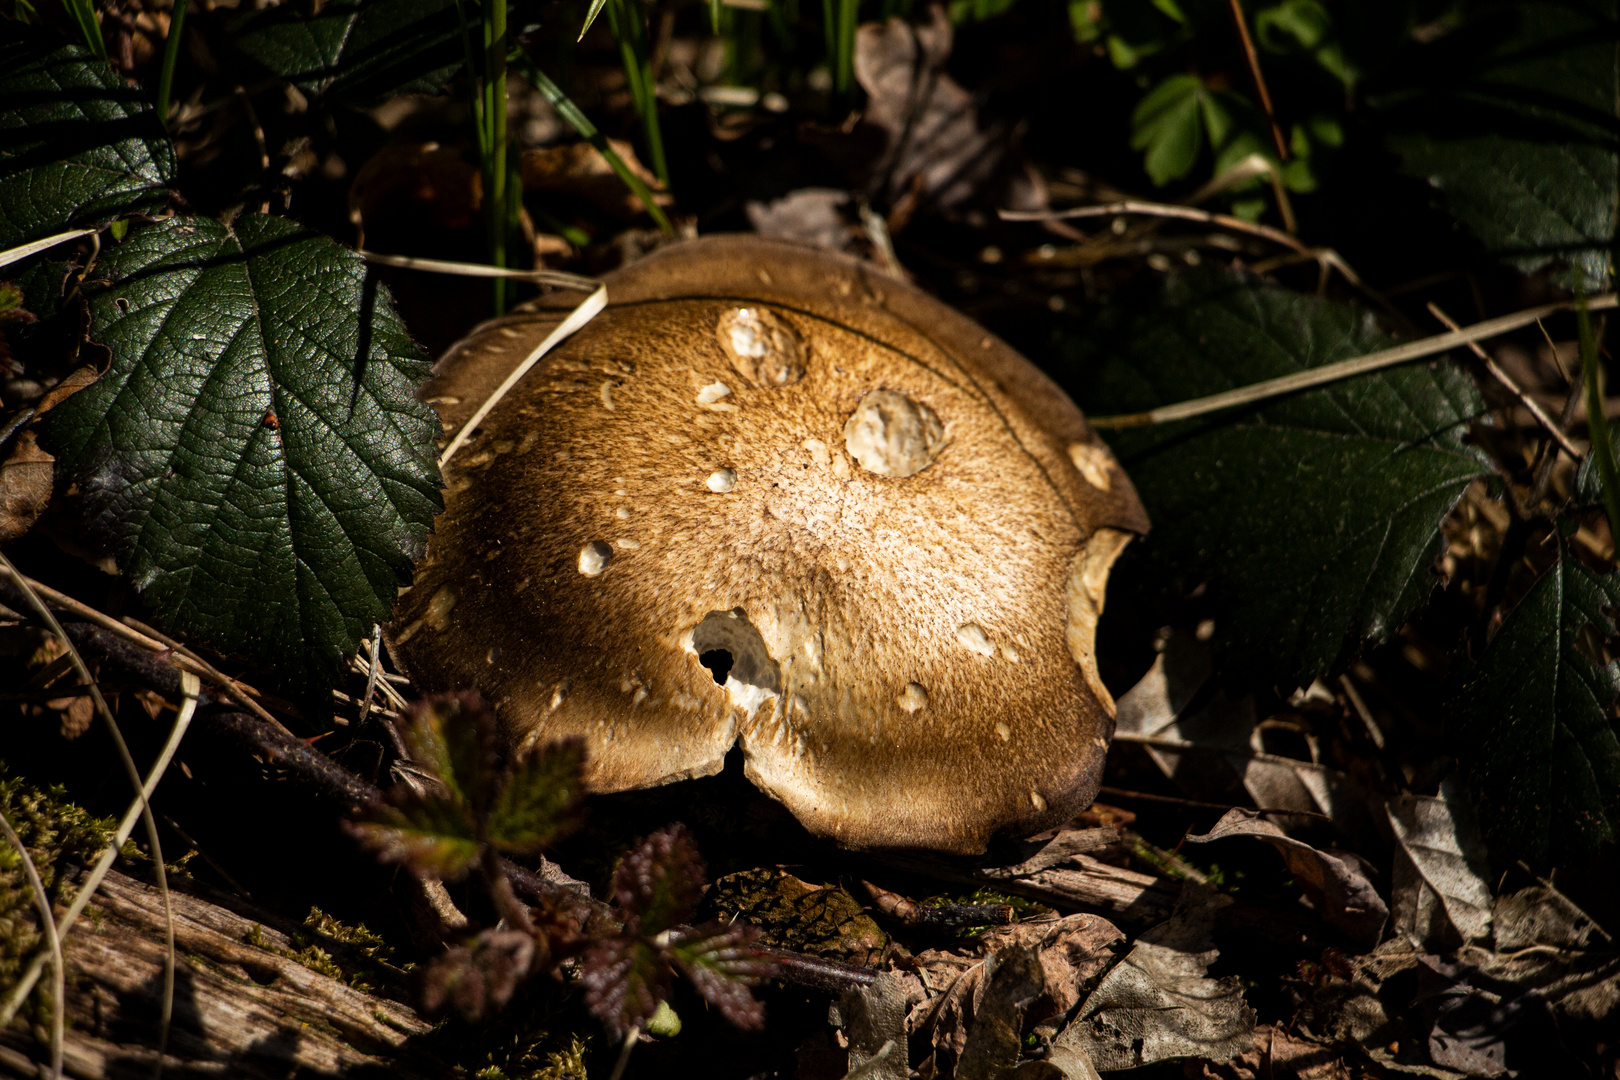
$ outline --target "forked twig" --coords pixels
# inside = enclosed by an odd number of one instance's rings
[[[1473,324],[1464,328],[1372,353],[1215,394],[1138,413],[1088,418],[1093,428],[1114,429],[1144,426],[1184,420],[1320,386],[1444,352],[1451,348],[1494,337],[1531,324],[1548,315],[1576,308],[1572,300],[1529,309]],[[1593,310],[1620,307],[1620,296],[1611,293],[1591,299],[1586,306]]]
[[[1508,389],[1565,452],[1578,461],[1582,455],[1580,451],[1561,428],[1527,392],[1476,342],[1470,341],[1467,346],[1483,363],[1489,373]],[[1457,331],[1462,328],[1432,301],[1426,305],[1431,314],[1451,331]]]
[[[63,1048],[65,1029],[65,961],[49,897],[30,853],[1,808],[0,810],[0,829],[17,851],[41,920],[42,933],[46,940],[48,955],[53,967],[52,993],[53,1003],[50,1031],[51,1080],[60,1080],[63,1069]]]

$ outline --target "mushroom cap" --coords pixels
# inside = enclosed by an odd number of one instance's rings
[[[718,772],[730,747],[741,745],[747,776],[814,832],[854,847],[916,847],[973,853],[1000,830],[1049,828],[1093,799],[1113,726],[1114,703],[1098,676],[1091,648],[1109,568],[1125,542],[1149,524],[1128,478],[1060,389],[1006,344],[933,298],[850,258],[750,236],[715,236],[668,247],[608,277],[608,308],[535,365],[445,467],[446,505],[414,583],[396,606],[390,641],[415,680],[427,689],[477,687],[493,704],[510,745],[577,735],[587,744],[587,784],[599,792],[650,786]],[[446,354],[423,393],[454,432],[565,315],[575,297],[544,297],[480,327]]]

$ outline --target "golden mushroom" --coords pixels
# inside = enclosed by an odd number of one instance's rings
[[[1113,701],[1097,675],[1092,644],[1110,565],[1148,520],[1127,478],[1063,392],[1010,348],[947,306],[850,258],[746,236],[719,236],[667,248],[607,278],[609,307],[526,374],[445,467],[446,507],[413,586],[398,602],[390,640],[423,688],[476,687],[494,704],[510,745],[574,735],[585,739],[591,788],[609,792],[713,774],[738,744],[749,779],[788,807],[809,830],[852,846],[980,851],[997,830],[1046,828],[1093,798],[1113,725]],[[539,300],[482,326],[444,357],[425,393],[454,432],[567,313],[557,300]]]

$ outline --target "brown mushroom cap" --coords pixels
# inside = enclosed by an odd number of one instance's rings
[[[416,681],[427,688],[478,687],[494,704],[510,742],[583,736],[592,788],[608,792],[716,773],[734,743],[744,750],[747,775],[815,832],[852,846],[980,851],[998,829],[1048,827],[1091,801],[1113,729],[1113,702],[1097,675],[1091,647],[1108,571],[1123,544],[1148,521],[1127,478],[1063,392],[1012,349],[945,305],[852,259],[748,236],[718,236],[670,247],[608,277],[609,308],[540,362],[489,415],[446,468],[446,506],[414,585],[399,601],[390,635]],[[569,298],[545,298],[481,327],[446,355],[425,392],[453,432],[564,316]]]

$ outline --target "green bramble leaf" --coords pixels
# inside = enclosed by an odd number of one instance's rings
[[[71,227],[101,223],[120,215],[154,209],[164,204],[177,167],[175,153],[145,96],[84,48],[66,44],[52,31],[0,18],[0,251]]]
[[[478,839],[475,823],[466,805],[458,799],[416,794],[401,786],[399,798],[373,805],[349,825],[350,832],[385,861],[402,863],[417,874],[449,880],[460,877],[478,856],[482,846]]]
[[[441,500],[435,459],[436,417],[413,393],[430,366],[358,256],[328,239],[269,215],[247,215],[230,225],[207,219],[175,218],[133,230],[126,241],[102,253],[95,283],[86,282],[94,338],[107,346],[113,359],[103,378],[50,413],[45,436],[64,476],[82,490],[89,535],[112,549],[149,608],[170,631],[230,651],[254,653],[311,704],[319,705],[341,662],[387,613],[422,549]]]
[[[1467,7],[1463,23],[1429,43],[1413,45],[1398,61],[1397,70],[1415,77],[1414,84],[1376,96],[1389,142],[1407,174],[1428,180],[1447,209],[1493,254],[1528,274],[1555,264],[1560,284],[1590,292],[1602,291],[1611,278],[1620,189],[1620,73],[1615,64],[1615,38],[1620,29],[1616,0],[1524,1]]]
[[[576,738],[529,749],[519,754],[506,773],[490,807],[486,829],[489,842],[502,851],[524,854],[536,853],[574,826],[583,791],[582,771],[585,756],[584,743]]]
[[[1616,731],[1615,706],[1620,697],[1620,664],[1602,660],[1599,639],[1617,633],[1612,613],[1620,601],[1620,573],[1597,574],[1560,547],[1558,557],[1507,616],[1477,662],[1460,665],[1446,691],[1446,738],[1463,765],[1488,843],[1506,865],[1522,859],[1538,871],[1582,866],[1620,834],[1620,732]]]
[[[1149,511],[1155,529],[1132,555],[1146,582],[1207,583],[1217,607],[1216,634],[1229,667],[1264,682],[1292,689],[1348,662],[1364,640],[1390,634],[1423,604],[1435,581],[1430,569],[1442,547],[1439,525],[1471,481],[1488,473],[1487,459],[1464,441],[1466,426],[1484,407],[1469,376],[1446,364],[1417,363],[1192,421],[1118,431],[1109,439]],[[1090,415],[1130,413],[1235,388],[1380,349],[1391,344],[1364,313],[1231,273],[1203,272],[1171,276],[1142,296],[1098,311],[1064,340],[1069,364],[1055,373]]]
[[[331,94],[359,101],[378,101],[400,93],[434,93],[441,90],[464,60],[456,0],[330,0],[311,16],[302,5],[284,4],[252,11],[233,23],[229,32],[233,44],[252,64],[312,95]]]
[[[468,805],[476,817],[482,817],[496,786],[496,737],[494,719],[479,694],[468,691],[431,695],[410,708],[403,734],[413,763],[430,773],[442,783],[452,796]]]
[[[1201,100],[1204,95],[1203,83],[1194,75],[1180,74],[1168,77],[1143,98],[1132,114],[1131,149],[1145,151],[1144,168],[1155,185],[1162,186],[1191,172],[1203,145],[1201,116]]]

